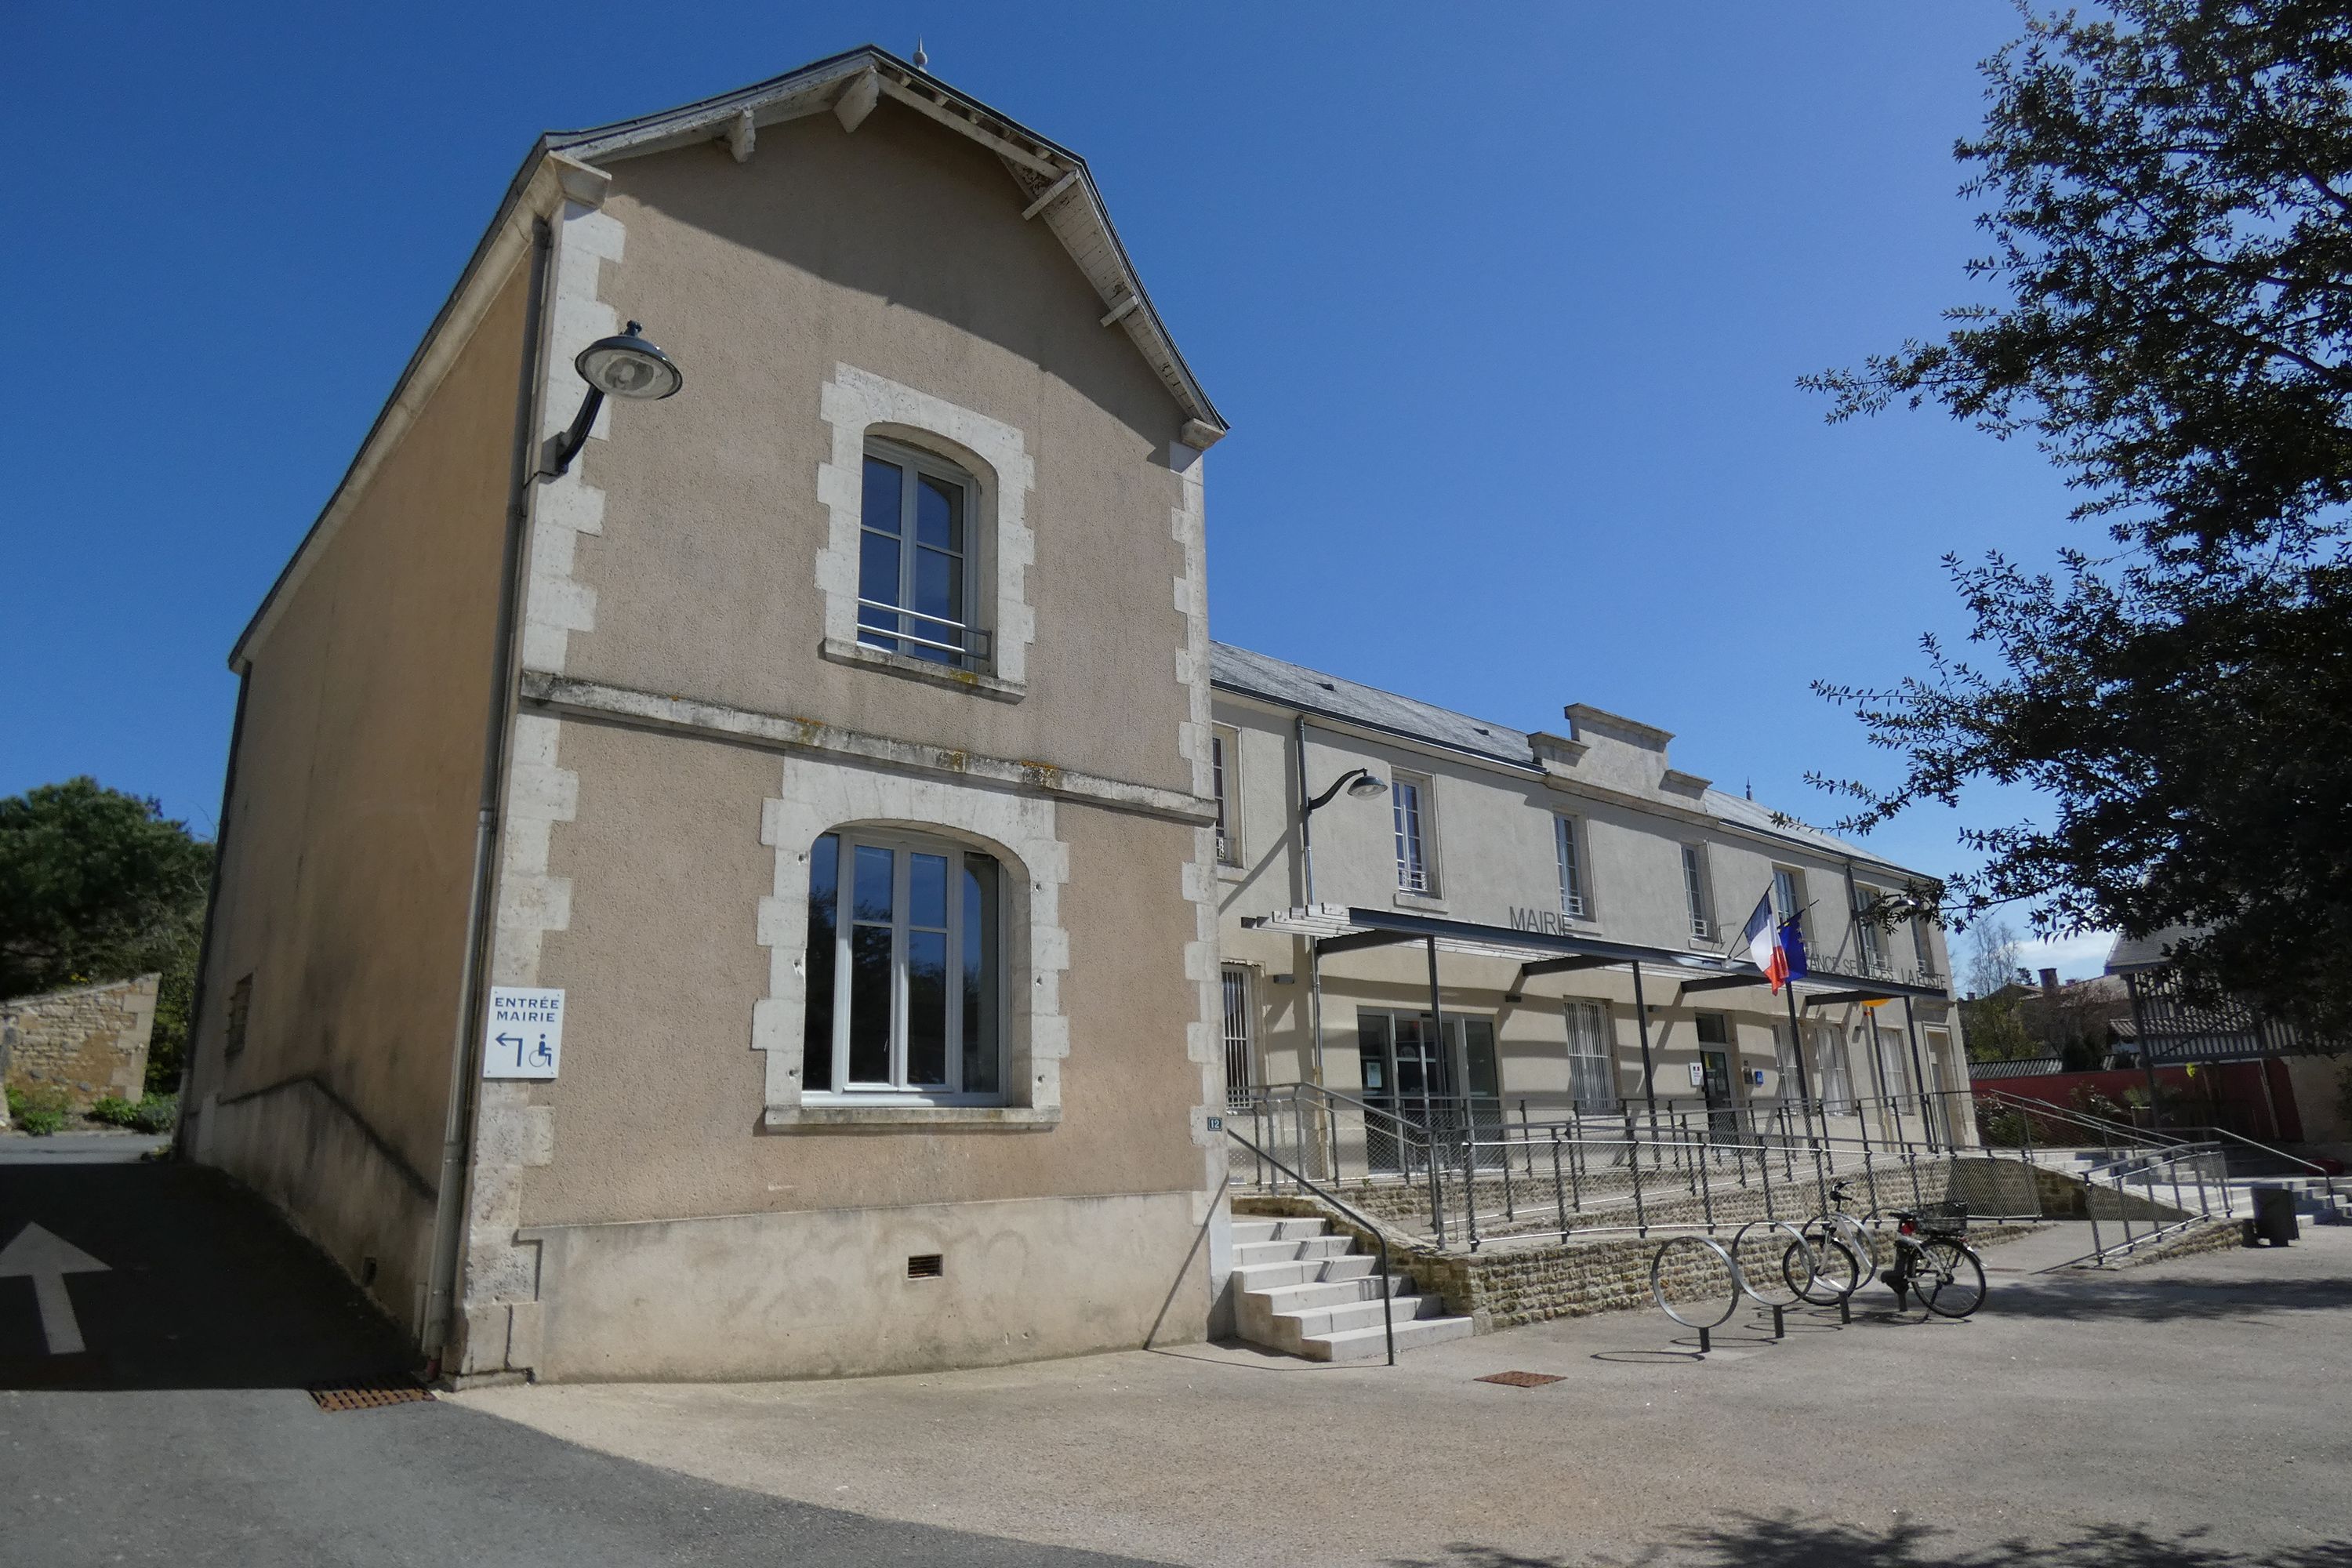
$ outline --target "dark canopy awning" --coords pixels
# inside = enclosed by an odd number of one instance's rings
[[[1573,967],[1609,967],[1635,963],[1683,981],[1686,990],[1713,990],[1769,984],[1762,973],[1748,960],[1557,932],[1495,926],[1405,911],[1318,903],[1242,920],[1246,929],[1306,937],[1326,956],[1369,947],[1434,939],[1439,951],[1519,961],[1523,977],[1565,960],[1588,960]],[[1797,991],[1853,993],[1852,999],[1948,999],[1948,993],[1939,988],[1879,978],[1816,972],[1796,984]]]

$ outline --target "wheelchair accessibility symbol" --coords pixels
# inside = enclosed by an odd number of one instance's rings
[[[484,1053],[483,1076],[487,1079],[553,1080],[559,1074],[564,993],[560,989],[494,987],[491,995],[489,1028]]]

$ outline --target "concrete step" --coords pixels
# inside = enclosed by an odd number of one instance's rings
[[[1327,1235],[1297,1239],[1283,1238],[1235,1244],[1234,1264],[1244,1266],[1346,1256],[1353,1246],[1350,1237]]]
[[[1350,1362],[1381,1359],[1386,1353],[1386,1332],[1377,1321],[1372,1326],[1310,1337],[1304,1341],[1300,1352],[1309,1359],[1327,1362]],[[1470,1317],[1431,1317],[1394,1325],[1395,1345],[1401,1351],[1470,1336],[1475,1327]]]
[[[1262,1299],[1267,1312],[1277,1314],[1342,1303],[1377,1300],[1382,1292],[1383,1277],[1370,1273],[1350,1278],[1275,1288],[1249,1293]],[[1411,1294],[1414,1286],[1408,1276],[1394,1274],[1384,1277],[1387,1292],[1391,1295]]]
[[[1236,1289],[1246,1291],[1262,1291],[1276,1287],[1364,1277],[1373,1272],[1377,1260],[1370,1256],[1349,1255],[1337,1257],[1240,1266],[1233,1271]]]
[[[1235,1218],[1232,1224],[1233,1240],[1236,1246],[1282,1239],[1304,1239],[1327,1234],[1329,1229],[1328,1222],[1311,1217],[1266,1217],[1263,1218]]]
[[[1325,1336],[1351,1330],[1381,1327],[1382,1321],[1382,1302],[1377,1299],[1274,1314],[1275,1329],[1287,1349],[1311,1337]],[[1444,1317],[1444,1299],[1433,1294],[1405,1294],[1393,1297],[1388,1305],[1399,1327],[1407,1322]]]

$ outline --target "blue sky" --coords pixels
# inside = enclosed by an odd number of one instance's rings
[[[0,794],[86,772],[211,830],[235,691],[224,653],[331,488],[539,130],[599,123],[735,87],[868,39],[908,53],[919,30],[935,72],[1087,156],[1157,301],[1235,432],[1210,458],[1212,617],[1216,637],[1528,728],[1584,700],[1676,731],[1675,764],[1819,822],[1838,815],[1803,773],[1885,774],[1855,723],[1806,689],[1812,678],[1881,683],[1916,668],[1920,633],[1966,631],[1938,557],[2000,547],[2040,562],[2072,533],[2065,494],[2038,456],[1923,412],[1832,428],[1795,377],[1933,331],[1976,244],[1950,145],[1981,113],[1978,62],[2018,26],[2007,4],[1382,6],[474,4],[365,7],[9,7],[0,30],[16,124],[35,130],[1,198],[14,242],[0,251],[18,373],[0,380],[0,647],[13,677],[0,699]],[[1881,830],[1873,848],[1930,871],[1964,864],[1956,826],[2033,807],[1989,793],[1958,816],[1927,811]],[[2059,955],[2070,974],[2095,970],[2096,942]]]

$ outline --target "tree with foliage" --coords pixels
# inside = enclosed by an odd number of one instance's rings
[[[0,800],[0,998],[160,972],[163,975],[150,1051],[150,1088],[176,1090],[214,848],[190,834],[184,823],[163,816],[159,802],[109,789],[84,776]]]
[[[2054,802],[2053,819],[1977,827],[1965,836],[1985,862],[1946,889],[1958,920],[2023,901],[2045,933],[2110,928],[2138,937],[2185,928],[2169,949],[2194,996],[2236,994],[2323,1037],[2352,1037],[2352,9],[2335,0],[2116,0],[2100,16],[2026,14],[2025,34],[1984,63],[1990,107],[1981,133],[1957,145],[1990,247],[1968,269],[2000,300],[1952,310],[1944,336],[1805,381],[1832,397],[1832,419],[1931,401],[1998,437],[2033,438],[2083,498],[2074,515],[2105,529],[2041,572],[2000,556],[1946,561],[1988,656],[1974,663],[1926,638],[1927,672],[1885,690],[1822,683],[1904,766],[1891,788],[1822,780],[1860,803],[1843,826],[1863,831],[1924,800],[1954,805],[1971,782],[2028,783]]]

